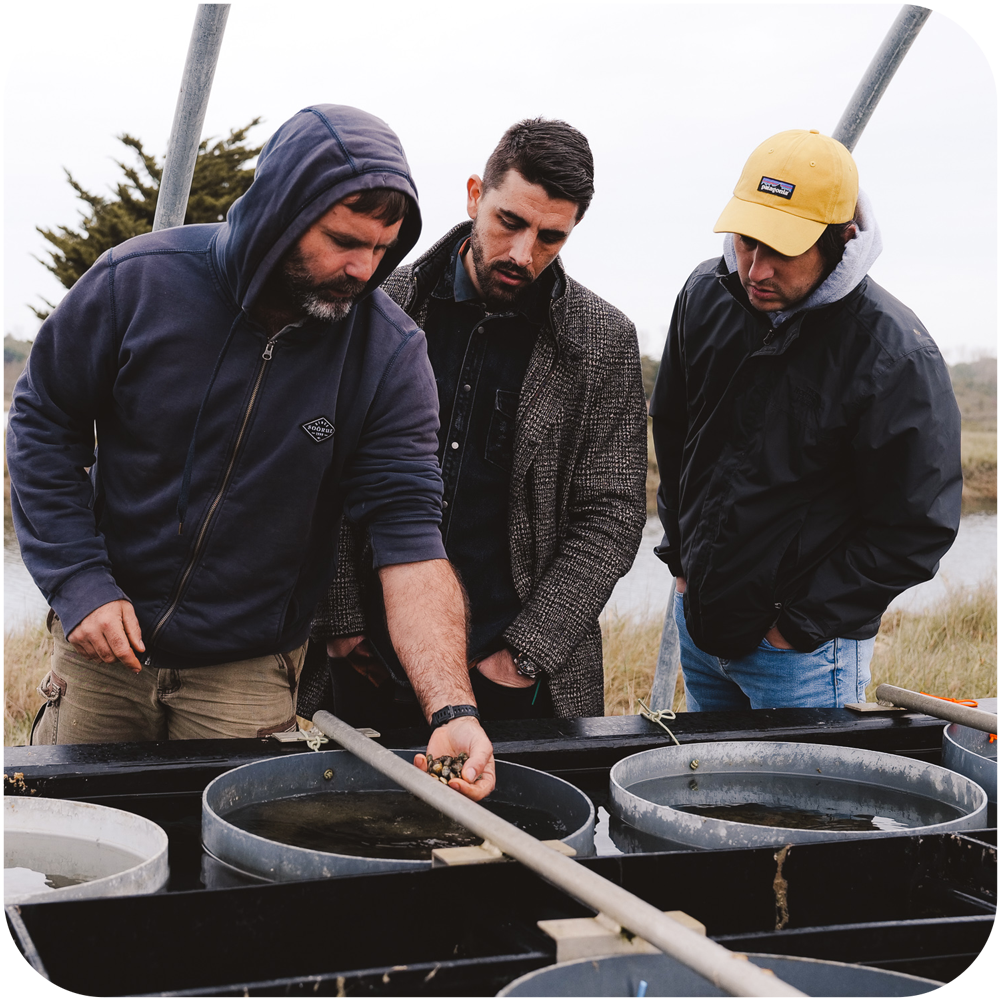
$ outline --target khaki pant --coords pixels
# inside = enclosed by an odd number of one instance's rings
[[[87,660],[66,641],[60,622],[56,618],[51,625],[53,640],[52,667],[38,688],[46,702],[34,724],[30,742],[35,745],[220,738],[252,738],[294,730],[296,685],[305,654],[305,646],[287,653],[184,670],[145,668],[137,675],[118,662],[109,664]]]

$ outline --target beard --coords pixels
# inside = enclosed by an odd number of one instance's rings
[[[346,275],[323,282],[315,281],[299,249],[296,245],[288,254],[280,272],[285,292],[299,311],[324,322],[336,322],[346,318],[366,286],[366,282]]]
[[[534,280],[531,272],[509,261],[497,261],[491,264],[486,263],[485,254],[474,222],[470,240],[470,248],[477,279],[480,286],[485,304],[490,311],[497,311],[514,305]],[[497,277],[498,273],[523,279],[525,283],[519,287],[513,288],[505,284]]]

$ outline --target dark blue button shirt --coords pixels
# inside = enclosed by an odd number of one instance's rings
[[[441,420],[438,448],[444,482],[443,540],[449,557],[460,574],[469,597],[471,615],[470,658],[481,658],[503,647],[503,632],[522,607],[511,574],[508,529],[509,492],[517,409],[522,384],[538,333],[546,320],[554,279],[552,272],[546,272],[523,293],[509,311],[488,313],[463,266],[461,240],[454,249],[452,262],[431,295],[426,329],[428,352],[438,386]]]

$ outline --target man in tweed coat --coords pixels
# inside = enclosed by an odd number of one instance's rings
[[[623,314],[566,275],[557,254],[589,206],[593,191],[593,160],[586,138],[566,123],[536,118],[511,126],[490,158],[483,178],[473,175],[467,183],[469,222],[456,226],[415,263],[395,270],[382,288],[425,330],[441,402],[439,453],[445,485],[442,531],[448,555],[463,581],[470,601],[470,677],[483,718],[603,715],[603,667],[599,616],[617,580],[631,567],[645,519],[646,415],[635,327]],[[342,539],[338,576],[314,625],[313,638],[328,637],[336,710],[356,725],[405,725],[408,692],[385,632],[377,581],[365,568],[364,539],[348,528]]]

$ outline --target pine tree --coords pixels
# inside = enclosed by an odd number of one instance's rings
[[[138,160],[136,167],[116,160],[126,178],[116,186],[114,198],[107,198],[86,191],[66,169],[68,182],[86,206],[78,231],[61,225],[56,230],[35,227],[55,249],[48,251],[51,260],[39,260],[68,289],[107,250],[136,235],[151,231],[162,167],[151,154],[146,153],[140,140],[126,133],[118,137],[123,144],[133,150]],[[247,190],[253,178],[253,168],[244,165],[256,157],[261,148],[246,145],[246,134],[262,120],[257,117],[245,127],[231,130],[228,137],[210,146],[208,139],[200,144],[184,224],[222,221],[232,203]],[[39,319],[45,319],[54,305],[46,301],[47,310],[29,306]]]

